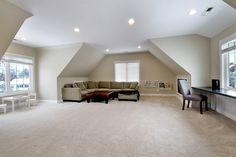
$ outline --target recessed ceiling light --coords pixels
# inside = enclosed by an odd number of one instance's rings
[[[189,12],[189,15],[194,15],[198,12],[194,9],[191,9]]]
[[[140,45],[136,48],[141,49],[141,46]]]
[[[78,32],[76,33],[80,32],[80,30],[77,26],[75,29],[74,27],[74,32]]]
[[[21,38],[22,41],[26,41],[27,39],[24,37]]]
[[[106,52],[109,52],[111,50],[107,49],[106,48]]]
[[[131,26],[134,25],[135,21],[133,18],[131,18],[128,20],[128,24]]]

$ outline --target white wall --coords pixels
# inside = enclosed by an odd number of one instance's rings
[[[54,47],[46,48],[41,48],[37,49],[37,64],[38,88],[39,98],[43,100],[57,100],[57,78],[62,71],[65,67],[79,50],[81,48],[82,44],[73,44],[71,45],[66,45]]]
[[[16,34],[25,20],[27,18],[33,15],[23,10],[16,6],[5,0],[0,0],[0,59],[3,54],[4,54],[6,50],[9,46],[14,38]]]
[[[78,52],[79,53],[76,53],[72,60],[68,63],[61,73],[60,76],[61,77],[87,77],[90,73],[97,65],[102,59],[105,56],[104,53],[93,47],[89,45],[84,43]]]
[[[209,86],[210,84],[210,39],[199,35],[182,35],[184,36],[169,37],[156,39],[152,39],[151,41],[164,52],[172,59],[190,74],[192,78],[191,77],[192,82],[192,86]]]

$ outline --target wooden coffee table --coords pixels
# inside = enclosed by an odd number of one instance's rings
[[[92,100],[91,99],[96,102],[106,101],[104,102],[107,104],[110,98],[114,98],[113,97],[114,92],[112,91],[97,91],[87,94],[85,99],[86,99],[88,103]]]

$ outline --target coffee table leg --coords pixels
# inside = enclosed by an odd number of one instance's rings
[[[105,99],[105,103],[108,104],[108,99]]]

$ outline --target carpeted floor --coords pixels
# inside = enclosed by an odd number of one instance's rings
[[[139,102],[117,101],[110,101],[109,104],[101,103],[77,103],[47,104],[43,103],[30,109],[24,108],[16,109],[15,113],[9,113],[5,115],[0,114],[0,157],[236,157],[236,122],[233,121],[212,111],[200,115],[198,110],[193,109],[181,110],[181,103],[176,97],[142,97]]]

